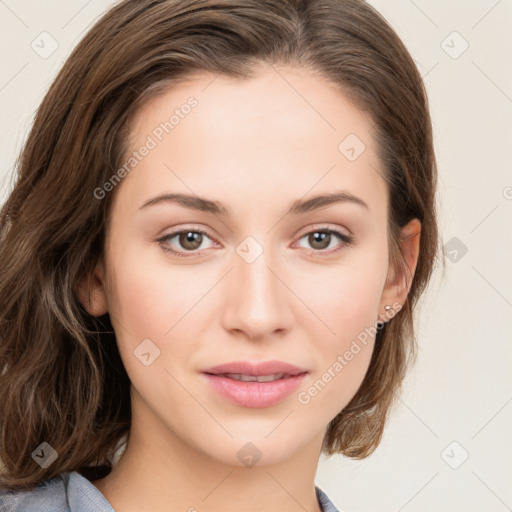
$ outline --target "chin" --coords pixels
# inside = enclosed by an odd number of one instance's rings
[[[201,448],[204,452],[217,461],[225,464],[242,468],[269,466],[284,463],[294,457],[307,441],[289,433],[278,435],[279,426],[273,433],[272,430],[277,424],[270,429],[265,428],[262,434],[262,430],[254,431],[254,435],[237,435],[233,429],[228,429],[234,437],[224,441],[210,439],[211,443]]]

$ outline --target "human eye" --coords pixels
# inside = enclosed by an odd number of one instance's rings
[[[185,227],[167,234],[166,234],[158,239],[156,241],[164,251],[178,257],[190,257],[195,256],[200,249],[205,249],[205,247],[201,247],[206,238],[211,240],[211,236],[207,231],[193,227]],[[177,238],[176,242],[185,250],[176,250],[171,247],[170,243],[175,238]]]
[[[340,251],[345,247],[353,243],[353,236],[344,233],[336,229],[331,228],[327,226],[322,226],[307,233],[300,238],[299,241],[306,238],[308,243],[314,248],[309,254],[328,256]],[[338,240],[338,248],[332,249],[333,245],[330,243],[334,241],[334,246],[336,246],[336,240]]]
[[[164,251],[178,257],[192,257],[198,254],[202,249],[206,249],[212,247],[202,247],[203,243],[206,239],[212,240],[212,236],[208,231],[194,227],[185,227],[167,234],[156,240],[156,241]],[[314,230],[308,232],[299,238],[299,241],[306,238],[313,248],[309,252],[316,255],[328,256],[341,251],[344,247],[353,243],[353,237],[335,229],[326,226],[322,226]],[[176,239],[175,243],[179,244],[182,247],[177,249],[172,248],[172,239]],[[336,245],[336,239],[338,242],[338,247],[334,249],[331,248]]]

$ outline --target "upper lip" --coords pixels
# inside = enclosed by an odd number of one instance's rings
[[[247,361],[235,361],[219,365],[203,370],[201,371],[204,373],[215,374],[221,374],[228,373],[249,375],[258,376],[265,376],[280,373],[292,375],[296,375],[307,372],[308,370],[286,362],[275,360],[259,362],[252,363]]]

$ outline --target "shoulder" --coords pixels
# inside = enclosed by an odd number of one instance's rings
[[[33,489],[27,490],[12,490],[0,489],[0,512],[114,512],[114,510],[96,487],[88,480],[77,472],[66,472],[42,483]]]
[[[321,506],[323,512],[344,512],[339,510],[329,498],[325,492],[317,486],[315,486],[316,493],[318,501]]]
[[[62,474],[44,482],[34,488],[18,490],[0,489],[0,510],[7,512],[68,512],[66,493],[66,474]]]
[[[114,512],[114,510],[105,498],[95,486],[84,477],[77,472],[64,473],[44,482],[31,490],[12,490],[0,489],[0,512]],[[340,512],[324,492],[316,486],[316,493],[323,512]]]

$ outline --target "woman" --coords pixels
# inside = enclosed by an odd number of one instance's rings
[[[433,272],[439,246],[435,204],[436,168],[427,98],[420,76],[407,50],[386,21],[362,0],[156,0],[119,2],[97,22],[69,57],[43,101],[19,161],[17,182],[0,215],[0,354],[1,504],[22,511],[300,510],[332,512],[338,510],[314,480],[320,453],[366,458],[379,444],[387,415],[414,354],[413,311]]]

